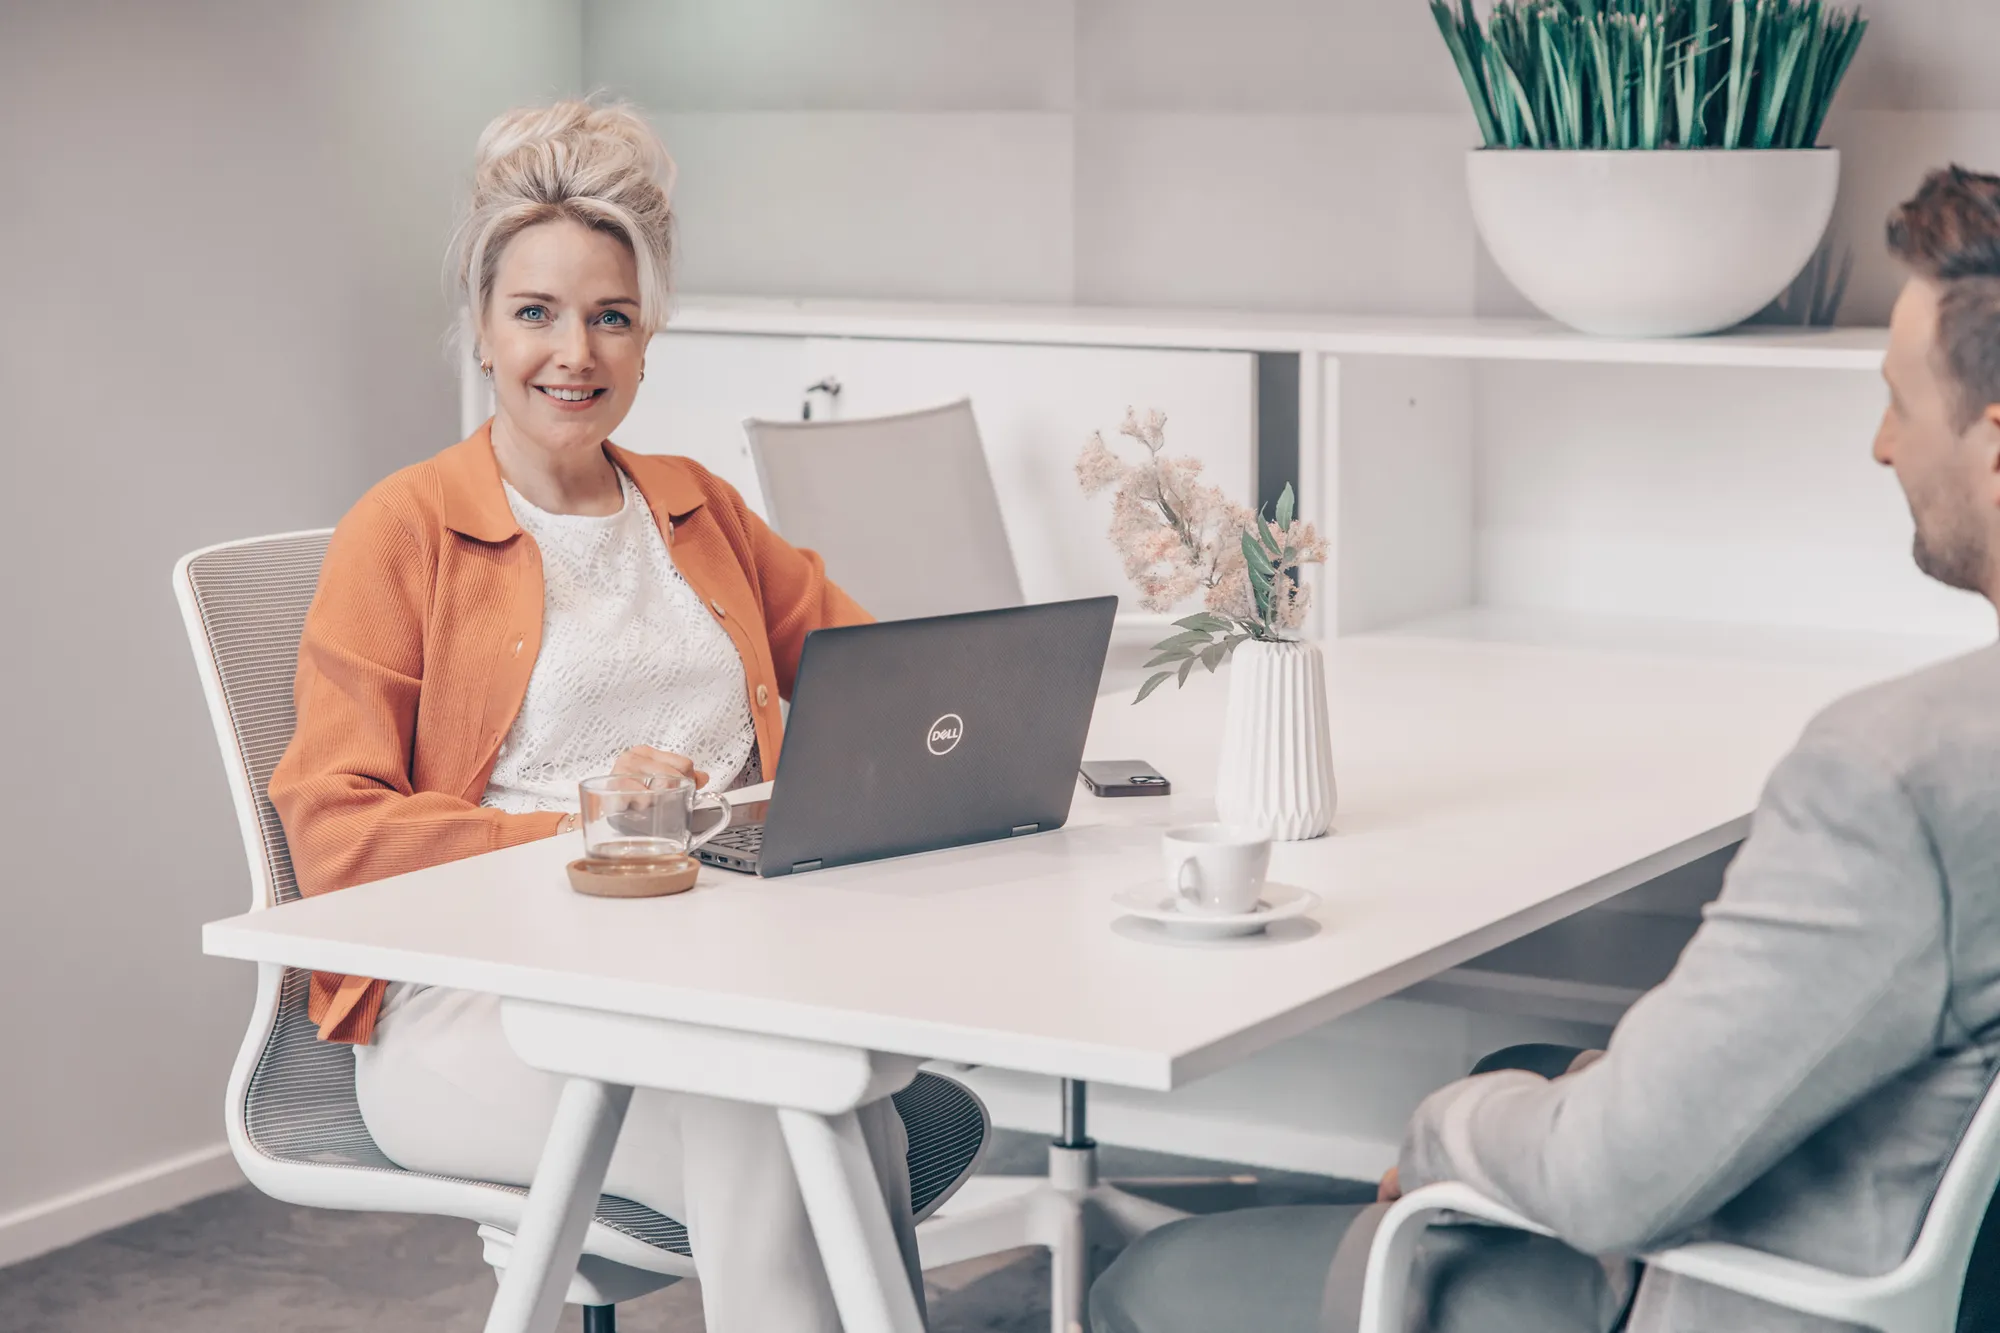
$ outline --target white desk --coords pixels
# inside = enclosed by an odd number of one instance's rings
[[[1068,828],[1035,838],[764,882],[713,871],[686,897],[629,903],[569,893],[560,867],[577,849],[569,838],[525,846],[210,925],[203,936],[210,954],[493,992],[505,998],[510,1039],[528,1062],[573,1077],[488,1329],[550,1329],[630,1086],[647,1084],[778,1105],[848,1329],[910,1331],[916,1321],[850,1111],[908,1073],[914,1059],[944,1059],[1150,1089],[1169,1089],[1739,839],[1764,778],[1811,713],[1880,669],[1793,666],[1405,637],[1361,636],[1327,644],[1341,802],[1335,837],[1277,848],[1271,874],[1322,894],[1314,932],[1298,940],[1192,948],[1147,943],[1115,930],[1111,893],[1157,875],[1156,827],[1206,816],[1225,683],[1205,679],[1132,708],[1122,694],[1099,703],[1088,753],[1152,759],[1178,783],[1172,799],[1077,800]]]

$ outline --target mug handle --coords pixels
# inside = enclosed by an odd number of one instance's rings
[[[1175,885],[1178,898],[1185,903],[1198,906],[1201,902],[1200,889],[1198,884],[1190,886],[1187,880],[1187,871],[1192,867],[1199,871],[1197,859],[1191,855],[1181,861],[1176,873]]]
[[[703,808],[698,801],[713,800],[720,817],[712,826],[690,837],[687,852],[691,854],[729,826],[733,817],[733,807],[727,796],[720,793],[710,793],[699,798],[695,809]]]

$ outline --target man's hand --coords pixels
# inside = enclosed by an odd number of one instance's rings
[[[1397,1167],[1392,1166],[1383,1176],[1378,1186],[1377,1203],[1393,1203],[1402,1197]]]

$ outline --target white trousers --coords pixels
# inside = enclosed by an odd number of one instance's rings
[[[635,1090],[608,1171],[604,1192],[633,1200],[682,1222],[689,1230],[709,1333],[840,1333],[840,1321],[774,1109],[643,1088]],[[530,1184],[552,1121],[563,1079],[522,1063],[503,1038],[497,998],[444,988],[392,985],[372,1045],[356,1048],[356,1088],[362,1117],[383,1152],[408,1170],[507,1184]],[[921,1309],[922,1282],[911,1212],[905,1127],[886,1097],[857,1113]]]

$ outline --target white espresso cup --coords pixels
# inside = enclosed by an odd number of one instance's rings
[[[1212,916],[1239,915],[1255,909],[1266,880],[1272,842],[1267,836],[1215,822],[1172,828],[1163,837],[1166,878],[1177,908],[1191,915]]]

